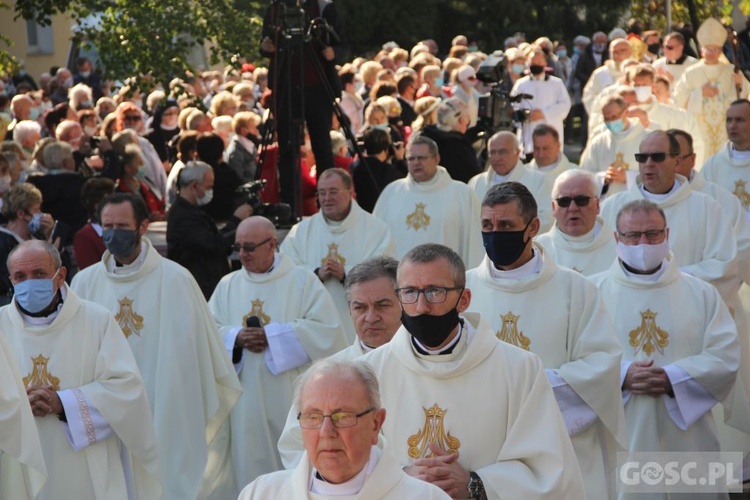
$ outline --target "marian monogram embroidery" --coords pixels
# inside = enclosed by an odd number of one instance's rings
[[[628,163],[624,161],[624,153],[620,152],[617,152],[615,156],[615,160],[612,164],[611,166],[617,169],[628,170],[629,170],[629,165]]]
[[[337,261],[344,266],[346,263],[346,258],[341,255],[338,250],[338,244],[334,243],[330,243],[328,246],[328,253],[321,261],[321,265],[325,265],[328,260]]]
[[[245,325],[248,318],[252,316],[258,317],[262,326],[268,325],[271,321],[271,317],[264,313],[263,309],[264,301],[258,299],[252,301],[252,309],[248,314],[243,317],[243,325]]]
[[[59,378],[55,377],[48,372],[47,364],[50,358],[46,358],[41,353],[38,357],[32,358],[33,366],[32,372],[23,379],[24,386],[27,388],[34,387],[46,387],[51,386],[56,391],[60,391]]]
[[[664,349],[668,344],[668,333],[658,327],[655,320],[657,313],[652,312],[650,309],[641,313],[642,318],[640,327],[629,332],[630,345],[635,348],[635,354],[642,350],[649,356],[656,350],[663,355]]]
[[[140,332],[143,327],[143,317],[137,314],[132,307],[133,300],[124,297],[123,299],[118,300],[120,308],[115,318],[127,339],[130,335],[135,334],[140,337]]]
[[[418,230],[422,228],[426,229],[430,223],[430,216],[425,213],[426,204],[422,203],[417,203],[415,210],[412,214],[407,215],[406,220],[407,228],[413,228],[414,230]]]
[[[529,351],[531,340],[518,329],[517,321],[521,315],[515,315],[510,311],[505,315],[501,315],[502,321],[502,326],[500,331],[495,334],[501,340],[505,342]]]
[[[457,454],[460,446],[460,440],[445,432],[444,419],[447,410],[439,408],[436,404],[428,409],[423,407],[425,417],[425,421],[423,429],[407,439],[408,451],[409,456],[414,459],[434,456],[430,449],[429,444],[436,444],[440,449],[451,454]]]
[[[744,208],[750,207],[750,194],[746,190],[746,186],[747,182],[743,180],[735,180],[735,187],[733,193],[741,202]]]

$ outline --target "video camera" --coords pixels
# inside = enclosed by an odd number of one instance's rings
[[[503,130],[514,130],[521,124],[529,120],[529,111],[514,105],[524,100],[534,98],[528,94],[519,94],[512,97],[501,85],[508,80],[505,54],[501,51],[495,51],[477,69],[476,76],[479,80],[490,87],[490,91],[479,98],[478,121],[480,127],[490,133]]]
[[[333,28],[321,17],[313,19],[308,22],[306,13],[304,9],[302,0],[272,0],[272,4],[278,6],[281,10],[280,22],[278,26],[282,39],[306,42],[313,40],[320,40],[326,45],[330,46],[333,40],[339,42],[339,37]]]
[[[245,199],[245,203],[249,204],[253,210],[253,215],[259,215],[268,219],[278,228],[290,228],[293,224],[293,219],[290,205],[283,203],[272,204],[263,202],[260,196],[260,191],[266,187],[266,179],[259,180],[251,181],[238,187],[235,191],[243,195]]]

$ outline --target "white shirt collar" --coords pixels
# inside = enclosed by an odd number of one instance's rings
[[[340,484],[333,484],[317,478],[318,472],[315,468],[311,468],[311,475],[309,491],[316,494],[328,496],[353,496],[358,494],[362,489],[367,479],[375,468],[380,457],[380,452],[378,446],[372,446],[369,461],[358,474],[348,481]]]
[[[750,158],[750,150],[746,151],[740,151],[736,150],[733,144],[734,143],[730,143],[730,156],[732,159],[741,160],[749,160]]]
[[[648,200],[656,202],[661,202],[665,200],[671,196],[680,186],[680,182],[676,180],[671,190],[666,193],[662,194],[656,194],[648,192],[643,184],[639,185],[639,188],[644,197]]]
[[[654,273],[650,274],[638,274],[630,272],[623,264],[619,258],[618,260],[626,276],[631,279],[636,279],[640,280],[654,283],[658,281],[664,273],[668,265],[668,261],[665,259],[663,260],[661,265]]]
[[[137,273],[145,261],[148,248],[145,242],[141,240],[140,252],[137,258],[131,263],[118,266],[114,257],[114,256],[106,262],[107,271],[116,275],[128,275]]]
[[[512,279],[519,280],[524,278],[533,274],[537,274],[541,271],[542,265],[541,259],[538,253],[534,252],[532,257],[528,262],[517,268],[505,271],[497,269],[493,264],[491,267],[491,273],[493,278],[506,279]]]

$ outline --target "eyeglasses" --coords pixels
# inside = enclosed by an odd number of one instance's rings
[[[575,202],[576,206],[580,207],[584,207],[589,205],[589,203],[592,198],[591,196],[578,195],[578,196],[569,197],[569,196],[557,198],[555,201],[559,207],[566,208],[570,206],[572,202]]]
[[[134,121],[136,122],[141,120],[143,118],[139,115],[125,115],[124,117],[124,121]]]
[[[426,160],[432,156],[426,156],[422,155],[424,156],[410,156],[406,158],[409,163],[417,162],[417,161],[421,162]]]
[[[377,409],[376,407],[372,407],[359,413],[343,412],[339,412],[328,415],[320,413],[299,413],[297,417],[300,427],[306,429],[320,429],[323,425],[324,421],[326,417],[330,418],[332,425],[336,428],[346,428],[356,426],[359,418]]]
[[[694,153],[695,152],[691,152],[684,155],[678,156],[682,159],[686,159],[693,155]]]
[[[637,162],[644,163],[648,161],[649,157],[653,159],[654,162],[659,163],[664,161],[668,157],[673,157],[678,155],[664,152],[656,152],[654,153],[636,153],[634,156]]]
[[[321,190],[317,192],[317,196],[320,198],[324,198],[327,196],[335,197],[339,194],[340,194],[341,190],[337,189],[332,189],[328,190]]]
[[[664,47],[665,50],[674,50],[675,48],[674,46],[666,45]]]
[[[420,294],[424,295],[426,301],[433,304],[443,303],[446,300],[448,292],[454,290],[463,290],[465,287],[428,287],[423,289],[411,287],[407,287],[403,288],[397,288],[395,291],[399,300],[403,304],[412,304],[417,302]]]
[[[664,235],[666,228],[662,229],[642,231],[643,232],[635,231],[631,231],[625,233],[618,231],[619,236],[626,242],[631,243],[636,243],[640,241],[642,236],[646,236],[646,241],[650,243],[658,243],[662,236]]]
[[[272,237],[265,240],[256,244],[235,244],[231,246],[232,250],[239,253],[242,250],[249,253],[253,252],[259,247],[272,240]]]

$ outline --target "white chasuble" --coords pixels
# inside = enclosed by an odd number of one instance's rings
[[[639,395],[624,391],[626,421],[628,425],[630,452],[661,451],[720,451],[714,420],[710,410],[716,403],[743,396],[732,390],[740,362],[739,345],[733,320],[716,289],[703,281],[681,272],[671,253],[664,264],[666,268],[656,282],[627,275],[618,258],[608,270],[591,278],[602,291],[605,304],[611,313],[623,352],[623,380],[630,362],[653,360],[655,366],[663,367],[670,379],[675,397]]]
[[[56,415],[35,418],[47,468],[48,478],[39,498],[53,500],[108,499],[116,500],[133,498],[143,500],[159,498],[161,492],[158,450],[148,399],[135,361],[122,332],[109,311],[99,305],[80,299],[73,291],[67,289],[63,306],[50,325],[33,326],[25,323],[14,302],[0,309],[0,330],[6,339],[26,385],[51,385],[58,391],[69,392],[75,397],[77,414],[66,409],[69,424],[80,423],[84,446],[80,451],[75,451],[68,437],[73,429],[59,421]],[[103,439],[95,430],[94,415],[102,416],[110,430]]]
[[[551,209],[551,195],[552,185],[554,181],[549,178],[540,172],[531,169],[526,166],[519,160],[510,173],[506,181],[512,181],[522,183],[532,194],[537,204],[538,214],[541,223],[540,231],[547,231],[552,225],[553,221],[553,217]],[[490,167],[486,171],[476,175],[469,181],[469,185],[475,192],[481,204],[488,190],[496,183],[493,179],[495,175],[495,171]]]
[[[187,499],[220,497],[235,492],[232,478],[223,476],[232,469],[229,464],[229,445],[225,433],[218,432],[223,425],[228,425],[229,412],[239,398],[241,387],[222,340],[205,300],[192,275],[180,265],[159,255],[147,239],[143,238],[141,249],[145,254],[141,265],[128,274],[117,274],[113,256],[107,251],[100,262],[81,271],[74,278],[72,288],[83,297],[107,308],[121,327],[140,369],[152,409],[160,453],[165,497]]]
[[[16,362],[2,334],[0,334],[0,498],[24,500],[33,500],[41,490],[46,480],[47,472],[38,433],[21,375],[18,370]]]
[[[584,485],[572,445],[543,367],[537,356],[500,341],[475,312],[463,315],[464,325],[460,339],[451,354],[423,355],[414,350],[411,334],[402,326],[392,340],[361,358],[372,366],[380,383],[382,406],[389,412],[381,433],[401,466],[412,465],[417,458],[431,456],[430,443],[449,453],[459,453],[458,463],[465,469],[475,471],[481,477],[489,499],[510,498],[585,499]],[[302,452],[302,444],[290,428],[299,424],[290,417],[279,445],[286,465],[296,465]]]
[[[601,217],[597,215],[596,227],[586,234],[579,237],[570,236],[560,231],[556,224],[549,232],[537,236],[534,240],[544,248],[545,254],[559,265],[569,268],[587,277],[607,269],[616,257],[616,244],[613,230]]]
[[[551,165],[547,167],[539,167],[535,159],[526,165],[528,169],[539,172],[544,174],[550,185],[553,185],[557,177],[565,171],[578,168],[578,165],[571,163],[565,154],[561,152],[557,164]]]
[[[324,266],[328,259],[336,260],[343,265],[347,274],[357,264],[368,258],[381,255],[395,256],[395,247],[388,226],[380,219],[362,210],[356,202],[352,199],[350,212],[344,220],[335,224],[327,223],[321,212],[303,220],[290,229],[280,246],[280,251],[290,257],[294,263],[311,271]],[[353,342],[356,338],[356,334],[349,310],[343,284],[334,278],[328,278],[324,284],[335,303],[348,342]]]
[[[390,229],[396,246],[396,256],[400,259],[415,246],[426,243],[437,243],[450,247],[459,254],[468,268],[478,265],[484,253],[480,225],[480,202],[473,191],[465,184],[453,180],[443,167],[438,166],[437,174],[427,182],[417,182],[409,175],[404,179],[399,179],[386,186],[377,201],[373,214],[386,222]]]
[[[293,469],[279,471],[259,477],[242,491],[239,500],[289,499],[302,500],[331,500],[335,499],[356,500],[400,500],[415,499],[436,500],[451,499],[440,488],[420,479],[413,478],[402,471],[400,465],[386,447],[382,452],[378,450],[370,456],[379,457],[372,471],[367,474],[362,488],[358,493],[351,495],[327,495],[311,493],[310,487],[313,468],[305,451],[299,465]],[[369,468],[373,465],[368,463],[365,468]]]
[[[294,264],[289,257],[280,254],[273,269],[265,274],[250,273],[243,269],[229,274],[220,281],[209,302],[209,307],[225,339],[244,324],[247,317],[257,315],[268,336],[270,327],[287,324],[311,361],[329,356],[346,347],[335,306],[327,291],[314,274]],[[260,475],[275,471],[281,468],[277,445],[293,397],[293,382],[309,365],[305,364],[274,375],[266,364],[268,349],[258,354],[244,349],[244,357],[239,376],[244,392],[231,414],[231,444],[236,483],[239,490]]]
[[[583,276],[566,268],[559,268],[536,244],[534,249],[542,263],[541,270],[519,279],[499,278],[492,273],[492,263],[486,256],[480,267],[468,271],[466,287],[472,291],[472,300],[468,310],[479,313],[499,339],[538,355],[548,372],[552,371],[564,381],[553,388],[567,425],[585,482],[588,498],[608,498],[607,474],[612,476],[616,462],[616,453],[627,449],[627,436],[620,392],[620,364],[621,352],[612,323],[596,287]],[[580,399],[572,406],[566,393],[571,388]],[[581,417],[592,410],[595,414],[593,420]]]
[[[750,158],[740,158],[733,154],[733,147],[731,142],[725,142],[717,153],[707,160],[700,170],[706,180],[717,184],[733,194],[737,197],[746,213],[750,213]]]

